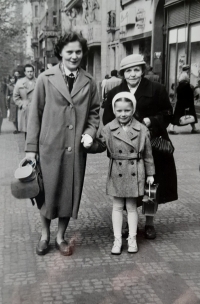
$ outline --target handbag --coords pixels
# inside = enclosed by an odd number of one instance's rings
[[[173,154],[175,149],[173,145],[170,140],[164,139],[161,135],[160,137],[156,137],[151,139],[151,142],[152,150],[168,155],[172,155]]]
[[[181,117],[180,116],[179,123],[181,126],[182,126],[190,124],[195,122],[195,117],[189,114],[187,116],[186,111],[190,109],[185,109],[185,115]]]
[[[159,184],[156,184],[150,185],[150,182],[148,186],[147,183],[144,188],[144,196],[142,200],[142,213],[147,216],[152,216],[156,213],[158,208],[159,194]]]
[[[39,161],[34,160],[25,158],[20,162],[19,167],[20,168],[16,169],[14,176],[16,178],[12,180],[11,185],[11,192],[14,197],[18,199],[27,199],[27,198],[31,199],[33,205],[37,203],[39,209],[40,209],[44,201],[44,189],[42,175],[39,163]]]

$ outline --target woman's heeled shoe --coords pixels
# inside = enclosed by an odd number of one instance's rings
[[[37,245],[36,249],[36,253],[39,255],[45,255],[47,252],[48,254],[49,248],[50,237],[46,240],[41,240],[41,236],[40,239]]]

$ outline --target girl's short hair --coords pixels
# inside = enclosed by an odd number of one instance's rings
[[[128,98],[124,97],[122,97],[118,99],[114,102],[116,103],[121,101],[130,102],[132,105],[133,107],[133,105],[132,101]],[[114,104],[114,106],[115,106],[115,105]]]
[[[60,55],[63,49],[67,44],[71,42],[75,42],[78,41],[81,45],[83,53],[83,57],[86,56],[87,52],[88,52],[87,41],[82,35],[75,32],[67,32],[62,36],[60,37],[55,45],[54,50],[55,55],[60,61],[62,58]]]

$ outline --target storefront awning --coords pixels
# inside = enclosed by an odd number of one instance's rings
[[[152,31],[148,31],[150,32],[147,32],[137,35],[126,37],[120,39],[120,42],[123,43],[131,41],[133,41],[149,37],[153,36],[152,35]]]
[[[167,3],[165,3],[164,7],[166,8],[170,6],[184,1],[185,0],[172,0],[168,1]]]

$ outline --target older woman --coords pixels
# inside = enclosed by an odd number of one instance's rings
[[[42,227],[41,237],[36,249],[37,254],[43,255],[47,253],[50,236],[50,223],[52,219],[59,218],[57,236],[55,242],[56,247],[62,255],[69,255],[72,253],[69,245],[64,239],[64,235],[69,222],[70,216],[77,219],[84,179],[86,162],[86,154],[83,149],[90,147],[96,134],[99,123],[99,100],[96,85],[91,75],[86,72],[80,67],[82,59],[87,51],[87,41],[77,33],[69,32],[59,39],[55,48],[55,53],[60,61],[60,63],[40,74],[36,86],[31,106],[28,127],[26,145],[26,157],[31,158],[39,154],[41,169],[43,177],[45,196],[45,200],[40,208]]]
[[[145,63],[142,56],[138,54],[134,54],[126,57],[121,61],[120,68],[120,72],[124,79],[120,85],[112,89],[108,94],[103,117],[103,121],[104,125],[108,123],[114,119],[114,116],[112,108],[112,100],[115,95],[120,92],[127,91],[135,95],[137,102],[135,117],[141,122],[142,122],[149,128],[152,137],[157,137],[161,136],[165,139],[169,140],[168,134],[166,129],[170,122],[172,115],[172,108],[166,90],[160,83],[152,82],[144,77]],[[159,203],[166,203],[177,199],[177,178],[175,165],[173,155],[163,155],[153,150],[153,154],[155,165],[155,169],[156,173],[154,182],[159,183],[160,192]],[[153,222],[154,216],[146,216],[145,237],[149,239],[153,239],[156,237],[156,233]]]

